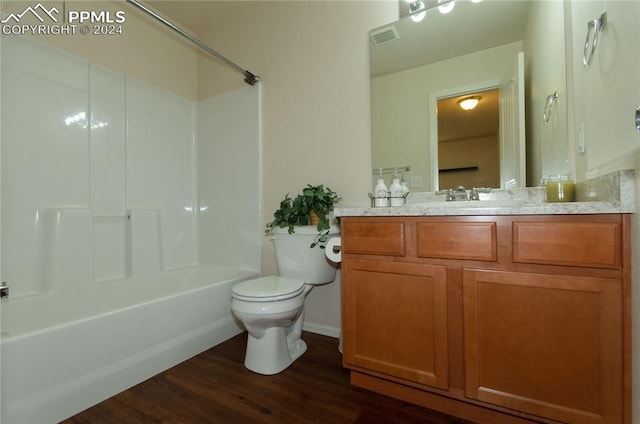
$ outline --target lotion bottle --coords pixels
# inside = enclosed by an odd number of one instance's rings
[[[388,207],[388,191],[386,186],[384,180],[382,173],[382,168],[380,168],[379,173],[379,177],[376,186],[374,190],[374,207]]]
[[[401,184],[403,197],[407,198],[406,197],[405,195],[409,193],[410,191],[407,182],[405,178],[405,174],[403,173],[402,173],[402,177],[400,183]]]
[[[391,206],[403,206],[404,200],[402,191],[402,187],[396,171],[394,171],[392,183],[390,187],[390,192]]]

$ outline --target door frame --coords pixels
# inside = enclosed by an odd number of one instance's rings
[[[439,191],[438,142],[438,121],[437,104],[438,100],[455,97],[468,95],[483,91],[491,90],[500,88],[500,80],[487,80],[461,86],[458,86],[436,91],[429,93],[429,141],[430,163],[432,191]]]

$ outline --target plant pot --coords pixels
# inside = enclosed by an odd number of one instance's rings
[[[314,210],[311,210],[309,213],[310,224],[313,225],[318,225],[319,221],[320,223],[320,219],[319,217]]]

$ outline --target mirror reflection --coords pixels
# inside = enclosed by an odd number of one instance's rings
[[[500,187],[499,157],[499,89],[494,89],[486,91],[475,92],[468,95],[438,99],[437,104],[437,152],[439,185],[443,187],[456,187],[460,185],[467,187]]]
[[[515,187],[536,186],[544,175],[568,172],[567,153],[566,83],[564,43],[564,7],[562,1],[484,0],[478,3],[459,0],[448,14],[441,13],[437,4],[425,2],[425,16],[419,23],[409,17],[373,30],[370,34],[371,68],[373,169],[409,166],[411,170],[405,176],[411,191],[429,191],[461,185],[470,186]],[[498,126],[491,135],[483,126],[495,125],[496,117],[478,116],[474,121],[454,102],[490,90],[496,93],[498,100]],[[543,116],[547,96],[555,91],[559,94],[551,116],[545,124]],[[498,145],[497,164],[489,146],[486,137],[492,137]],[[447,101],[454,103],[458,119],[444,110]],[[440,142],[440,133],[450,132],[453,127],[460,133],[450,134],[447,141]],[[488,168],[493,168],[493,177],[480,175]],[[401,13],[412,5],[401,3]],[[457,168],[474,168],[478,169],[448,171]],[[486,161],[484,156],[493,158],[494,162]],[[483,110],[476,106],[478,115]]]

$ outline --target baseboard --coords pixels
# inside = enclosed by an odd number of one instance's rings
[[[314,323],[304,322],[303,326],[303,330],[306,331],[318,334],[335,338],[339,338],[341,333],[341,329],[339,328],[331,327]]]

